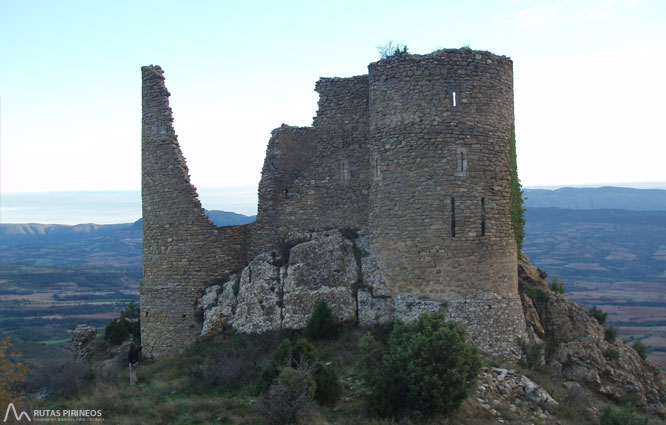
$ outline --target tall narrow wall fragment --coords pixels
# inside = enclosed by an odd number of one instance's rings
[[[195,316],[195,303],[202,289],[215,279],[245,265],[247,226],[217,227],[209,220],[200,204],[196,190],[190,183],[187,165],[180,149],[172,123],[172,115],[162,69],[157,66],[142,67],[142,186],[143,242],[143,280],[141,288],[141,323],[144,351],[150,355],[162,355],[182,350],[194,341],[201,331],[201,324]]]

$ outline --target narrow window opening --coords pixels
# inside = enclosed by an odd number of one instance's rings
[[[485,202],[485,198],[481,198],[481,235],[485,237],[486,227],[486,219]]]
[[[145,317],[148,317],[149,316],[149,312],[146,311],[145,313]]]
[[[372,164],[373,178],[376,180],[381,180],[381,172],[379,155],[375,154],[373,157]]]
[[[451,197],[451,233],[452,237],[456,237],[456,229],[455,208],[455,198]]]
[[[463,147],[456,147],[456,176],[466,176],[468,169],[468,163],[467,148]]]
[[[182,318],[186,318],[186,314],[182,314]]]
[[[348,184],[350,180],[350,176],[349,165],[348,160],[342,160],[340,163],[340,180],[342,184]]]
[[[452,94],[453,107],[455,108],[457,106],[456,93],[454,90]]]
[[[285,189],[284,192],[284,196],[285,200],[287,198],[289,193],[289,189]]]

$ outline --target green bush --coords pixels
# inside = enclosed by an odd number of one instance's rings
[[[115,319],[106,325],[104,332],[104,339],[113,345],[120,345],[126,340],[131,337],[135,342],[140,343],[140,323],[139,319],[140,315],[139,309],[132,300],[124,311],[122,311],[119,318]]]
[[[526,221],[524,216],[525,210],[523,206],[524,201],[522,187],[518,174],[515,131],[513,131],[512,135],[509,160],[511,193],[510,194],[510,211],[518,253],[521,252],[525,233],[524,226]]]
[[[301,415],[311,409],[315,392],[316,384],[313,378],[311,369],[304,365],[297,369],[286,367],[282,368],[275,382],[261,397],[258,404],[258,410],[271,425],[283,425],[295,423]]]
[[[521,361],[521,365],[530,369],[533,370],[540,368],[544,364],[544,360],[543,356],[545,345],[542,343],[533,343],[521,342],[521,348],[525,356]]]
[[[294,343],[293,343],[291,363],[292,367],[297,367],[300,363],[305,362],[314,363],[317,356],[316,350],[314,346],[311,342],[304,338],[300,338]]]
[[[288,339],[283,339],[273,354],[272,360],[261,372],[257,385],[257,391],[261,393],[267,390],[275,381],[284,367],[298,368],[301,363],[314,364],[316,357],[316,350],[312,343],[304,338],[300,338],[295,343]]]
[[[618,333],[618,328],[611,326],[605,328],[604,334],[605,340],[611,343],[614,342],[617,337]]]
[[[549,289],[556,293],[563,294],[567,291],[566,290],[564,282],[560,279],[556,277],[553,277],[549,283]]]
[[[609,406],[605,407],[599,421],[598,425],[648,425],[648,419],[643,419],[636,416],[633,407],[626,403],[619,411]]]
[[[314,398],[319,404],[331,404],[336,402],[340,395],[340,386],[338,376],[334,368],[332,367],[327,367],[319,362],[315,367],[313,376],[316,384],[316,388]]]
[[[293,352],[291,340],[287,339],[281,341],[273,355],[273,361],[278,367],[280,370],[282,367],[290,365],[292,360],[292,352]]]
[[[275,381],[279,375],[281,369],[273,362],[271,362],[262,370],[256,385],[256,391],[261,394],[268,390]]]
[[[640,340],[636,340],[632,345],[632,347],[639,355],[643,360],[646,360],[648,355],[648,351],[646,345]]]
[[[410,323],[396,322],[385,349],[380,348],[379,343],[371,337],[364,338],[363,346],[369,350],[363,354],[362,365],[365,369],[362,374],[370,390],[368,401],[371,408],[381,415],[389,417],[399,417],[411,410],[417,410],[427,415],[437,412],[444,413],[455,411],[474,390],[477,376],[481,366],[481,360],[477,349],[466,344],[465,331],[461,325],[451,321],[446,321],[444,312],[422,314],[416,321]]]
[[[548,302],[550,298],[549,292],[542,287],[534,286],[527,284],[519,283],[519,292],[524,293],[529,297],[536,303],[540,304],[544,304]]]
[[[602,309],[595,306],[593,306],[587,311],[590,316],[595,318],[598,322],[602,326],[606,324],[608,313],[604,312]]]
[[[316,306],[311,316],[306,323],[305,334],[309,339],[314,341],[319,340],[325,340],[333,338],[337,336],[338,330],[333,318],[332,313],[325,300],[321,300]]]
[[[606,359],[611,361],[618,360],[619,358],[619,351],[614,348],[607,348],[609,349],[605,350],[604,355]]]

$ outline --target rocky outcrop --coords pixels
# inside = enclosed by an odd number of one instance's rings
[[[513,416],[523,417],[528,423],[534,420],[544,420],[550,418],[559,406],[558,402],[552,398],[548,392],[529,378],[514,371],[500,368],[489,368],[485,367],[479,377],[479,384],[475,396],[476,401],[480,407],[487,410],[496,417],[498,423],[503,423],[500,412],[500,406],[504,409],[509,410]]]
[[[421,310],[421,302],[415,301],[408,304],[402,301],[396,301],[386,286],[377,259],[370,252],[368,237],[364,232],[330,230],[317,233],[295,233],[290,235],[284,243],[292,248],[286,252],[261,253],[239,274],[229,276],[224,283],[207,287],[197,303],[203,320],[201,336],[208,337],[227,332],[258,333],[283,329],[300,329],[304,327],[313,309],[320,300],[325,300],[331,309],[335,320],[341,323],[351,323],[367,326],[392,322],[396,317],[396,304],[400,305],[397,317],[405,319],[416,317]],[[439,304],[429,310],[442,308]]]
[[[565,380],[578,382],[597,392],[617,400],[629,398],[648,410],[661,416],[666,415],[666,375],[659,365],[642,359],[638,353],[618,338],[610,341],[606,340],[604,328],[579,305],[567,299],[562,295],[549,291],[543,287],[543,278],[537,279],[534,273],[519,273],[523,290],[523,304],[528,327],[536,337],[542,334],[546,342],[546,360],[553,371]],[[519,261],[524,272],[529,270],[525,257]]]
[[[70,332],[72,343],[77,353],[80,358],[85,358],[89,353],[93,351],[96,345],[97,332],[98,332],[97,328],[85,324],[81,324],[74,327]]]

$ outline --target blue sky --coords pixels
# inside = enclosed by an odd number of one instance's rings
[[[318,106],[314,85],[318,77],[349,76],[367,73],[367,64],[378,59],[376,46],[391,40],[408,45],[412,53],[427,53],[441,47],[469,47],[509,56],[514,62],[516,128],[520,176],[525,186],[587,185],[665,181],[666,137],[662,127],[666,111],[666,2],[662,0],[554,1],[503,0],[497,1],[244,1],[74,1],[0,0],[0,191],[25,192],[140,189],[140,66],[157,63],[164,68],[180,143],[188,162],[193,183],[199,187],[257,185],[270,130],[283,124],[309,126]]]

